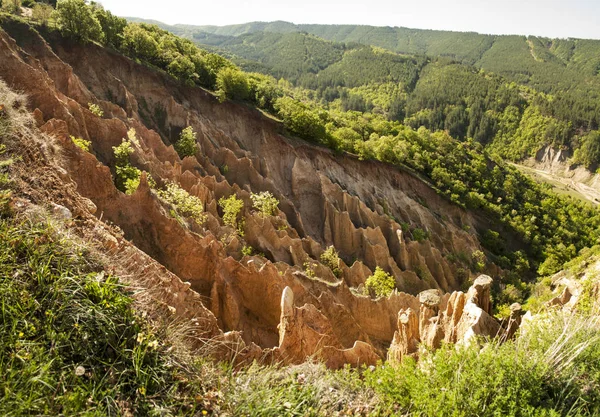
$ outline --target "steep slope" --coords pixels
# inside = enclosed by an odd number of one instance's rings
[[[279,124],[242,105],[229,102],[221,104],[207,91],[181,86],[163,74],[101,48],[70,43],[59,37],[51,37],[50,44],[24,24],[10,23],[1,34],[0,75],[13,87],[29,94],[29,105],[41,130],[57,137],[65,153],[64,169],[77,185],[77,192],[94,202],[97,216],[122,228],[125,237],[185,282],[180,291],[194,290],[207,303],[222,329],[240,331],[244,340],[264,348],[275,347],[281,340],[277,329],[281,314],[281,298],[285,286],[292,288],[295,305],[312,304],[323,314],[338,342],[332,344],[339,349],[352,349],[356,340],[372,343],[380,353],[390,344],[395,330],[398,310],[419,303],[415,297],[401,293],[379,300],[356,294],[349,288],[360,286],[378,265],[394,275],[398,289],[414,294],[433,287],[447,292],[459,288],[467,278],[446,256],[457,253],[469,253],[481,249],[475,236],[463,230],[485,227],[476,217],[441,198],[427,184],[411,174],[380,163],[366,162],[281,136]],[[132,157],[133,164],[150,173],[159,184],[172,180],[204,202],[208,218],[203,227],[188,226],[169,215],[169,209],[143,181],[131,197],[116,190],[111,173],[115,163],[112,147],[120,144],[130,128],[135,128],[139,142]],[[216,200],[233,193],[246,202],[244,240],[267,257],[248,257],[241,254],[242,238],[222,223]],[[194,158],[180,159],[169,143],[185,126],[193,126],[198,133],[199,151]],[[265,218],[251,211],[249,192],[270,191],[280,200],[280,216]],[[327,245],[334,245],[340,254],[342,274],[339,279],[318,260]],[[410,241],[405,235],[399,222],[416,225],[429,232],[430,240]],[[82,151],[71,142],[70,134],[91,141],[91,153]],[[94,102],[105,111],[101,118],[88,111],[88,103]],[[306,273],[306,262],[312,263],[310,275]]]

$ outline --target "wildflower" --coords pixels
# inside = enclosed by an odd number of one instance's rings
[[[19,335],[19,339],[20,338],[24,337],[24,333],[23,332],[19,332],[18,337]]]
[[[202,415],[204,415],[204,416],[208,415],[208,411],[206,410],[202,410]]]
[[[156,349],[158,346],[158,341],[156,340],[151,341],[153,342],[148,343],[148,347],[151,349]]]
[[[86,370],[85,369],[83,366],[78,366],[75,370],[75,375],[78,376],[82,376],[84,375]]]
[[[140,395],[144,396],[146,395],[146,391],[145,387],[139,387],[138,390],[137,390]]]
[[[145,337],[144,333],[138,333],[137,338],[137,343],[142,343]]]

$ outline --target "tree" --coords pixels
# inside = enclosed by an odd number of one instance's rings
[[[5,10],[10,13],[16,14],[20,14],[21,8],[21,4],[22,4],[21,0],[2,0],[2,9]]]
[[[58,0],[55,13],[57,24],[62,32],[66,35],[80,41],[89,42],[101,42],[104,36],[101,25],[95,15],[92,7],[88,6],[84,0]]]
[[[216,82],[217,92],[220,101],[225,101],[226,99],[241,100],[246,100],[249,96],[249,84],[246,75],[241,71],[235,68],[223,68],[218,73]]]
[[[116,49],[120,48],[123,41],[123,33],[127,24],[126,19],[115,16],[111,12],[106,10],[99,4],[92,2],[91,4],[94,9],[94,15],[99,22],[104,34],[104,44]]]
[[[145,28],[138,24],[128,24],[123,33],[123,37],[122,48],[126,50],[131,56],[150,62],[156,62],[158,57],[158,43]]]
[[[187,156],[194,156],[196,152],[196,133],[190,125],[181,131],[179,140],[174,146],[181,159]]]
[[[174,77],[192,85],[193,87],[195,79],[199,78],[195,71],[195,65],[189,57],[179,54],[178,54],[176,58],[169,64],[167,68],[167,72]]]
[[[573,161],[577,163],[580,163],[589,168],[600,162],[600,131],[592,131],[581,138],[581,146],[574,152]]]
[[[36,20],[40,22],[45,26],[48,22],[54,10],[52,6],[44,3],[36,3],[32,11],[32,17]]]
[[[325,142],[327,138],[327,134],[324,123],[319,116],[319,114],[306,105],[290,97],[286,96],[277,99],[274,106],[277,111],[279,116],[283,119],[284,125],[293,133],[302,138],[316,142]]]

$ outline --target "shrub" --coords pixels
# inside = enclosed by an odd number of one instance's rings
[[[316,274],[314,270],[317,265],[309,259],[303,264],[304,270],[305,275],[311,278],[316,278]]]
[[[373,294],[377,297],[386,297],[390,295],[395,288],[395,278],[391,275],[387,273],[382,269],[380,267],[376,267],[375,273],[366,279],[365,286],[369,293]]]
[[[481,251],[477,250],[472,253],[472,266],[475,272],[482,272],[484,269],[486,265],[487,258],[485,254]]]
[[[340,259],[336,250],[334,246],[330,246],[321,254],[320,258],[321,262],[328,267],[329,267],[334,275],[339,278],[342,272],[339,266],[340,262]]]
[[[223,220],[224,224],[232,227],[242,234],[241,226],[243,226],[242,221],[239,217],[240,213],[244,206],[244,202],[240,199],[238,199],[236,195],[232,194],[229,198],[221,197],[218,202],[219,205],[223,211]]]
[[[90,152],[91,146],[91,141],[86,140],[72,136],[70,136],[71,139],[75,145],[81,149],[86,152]]]
[[[227,99],[240,100],[248,99],[250,90],[246,74],[236,68],[226,67],[219,71],[216,81],[217,94],[221,103]]]
[[[279,202],[269,191],[257,193],[251,193],[251,199],[253,204],[253,208],[257,210],[263,216],[272,216],[277,214]]]
[[[127,194],[133,194],[139,185],[141,171],[137,168],[131,165],[130,160],[130,156],[134,151],[129,140],[123,139],[121,145],[113,148],[115,159],[115,186],[121,191]]]
[[[54,10],[49,4],[43,3],[36,3],[33,7],[32,13],[32,17],[43,25],[47,25]]]
[[[104,114],[103,110],[97,104],[89,103],[88,102],[88,107],[90,111],[91,112],[96,116],[101,118]]]
[[[175,145],[175,149],[181,158],[194,156],[196,152],[196,145],[197,147],[196,138],[196,133],[190,125],[181,131],[179,139]]]
[[[2,0],[2,9],[9,13],[16,14],[20,14],[21,12],[21,4],[22,4],[21,0]]]
[[[132,144],[138,147],[140,147],[141,146],[139,140],[137,136],[137,132],[136,132],[135,128],[130,128],[127,133],[127,137]]]
[[[203,205],[199,198],[190,194],[175,183],[168,183],[164,190],[159,190],[158,194],[161,199],[174,206],[176,212],[183,216],[188,217],[195,221],[198,225],[202,225],[206,220],[206,215],[204,211]]]
[[[413,239],[417,241],[418,242],[422,242],[427,239],[429,238],[429,233],[426,231],[417,227],[411,232]]]
[[[66,35],[80,41],[101,41],[104,36],[100,22],[94,14],[93,8],[89,7],[84,0],[59,0],[56,6],[56,10],[54,13],[58,27]]]

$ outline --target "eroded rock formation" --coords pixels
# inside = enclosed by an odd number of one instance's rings
[[[398,327],[388,352],[387,357],[390,362],[400,362],[403,357],[409,356],[418,357],[419,345],[435,349],[440,347],[442,342],[461,344],[472,343],[476,337],[500,337],[505,340],[513,337],[521,322],[521,306],[517,304],[511,306],[512,315],[504,328],[491,314],[491,301],[490,292],[493,281],[491,277],[482,274],[475,281],[466,294],[460,291],[441,296],[432,290],[419,293],[420,308],[417,313],[414,309],[401,310],[398,316]]]
[[[0,77],[12,87],[29,95],[29,107],[40,130],[55,137],[63,157],[56,170],[86,204],[64,205],[76,218],[92,215],[121,229],[124,236],[105,233],[102,243],[107,250],[130,253],[137,269],[160,270],[152,284],[161,289],[154,302],[162,303],[186,319],[206,323],[202,336],[217,337],[243,357],[296,363],[312,356],[325,360],[330,365],[373,363],[389,349],[395,359],[415,353],[418,342],[435,348],[443,341],[466,341],[475,334],[492,335],[500,328],[490,316],[489,282],[480,278],[468,293],[450,292],[459,288],[469,265],[449,261],[450,255],[468,254],[481,249],[475,234],[464,230],[478,230],[485,221],[441,198],[423,179],[395,167],[332,152],[283,135],[281,125],[250,108],[236,103],[219,103],[210,92],[181,85],[160,72],[142,66],[122,56],[94,45],[81,46],[51,34],[45,39],[22,23],[8,22],[0,33]],[[168,206],[149,185],[145,173],[136,192],[128,196],[114,188],[114,149],[133,127],[137,135],[131,162],[161,185],[173,181],[202,201],[208,219],[200,225],[173,217]],[[377,266],[394,275],[398,291],[389,297],[375,300],[357,291]],[[217,201],[233,194],[244,201],[245,228],[243,237],[223,223]],[[270,191],[278,198],[280,211],[276,216],[266,217],[253,213],[250,192]],[[196,156],[180,159],[172,145],[182,128],[192,126],[199,136]],[[336,247],[341,257],[337,276],[319,258],[330,244]],[[402,225],[426,230],[431,238],[418,243],[402,232]],[[91,152],[86,152],[74,145],[71,135],[91,141]],[[98,117],[88,110],[88,102],[101,106],[105,116]],[[242,255],[243,245],[249,245],[264,256]]]

